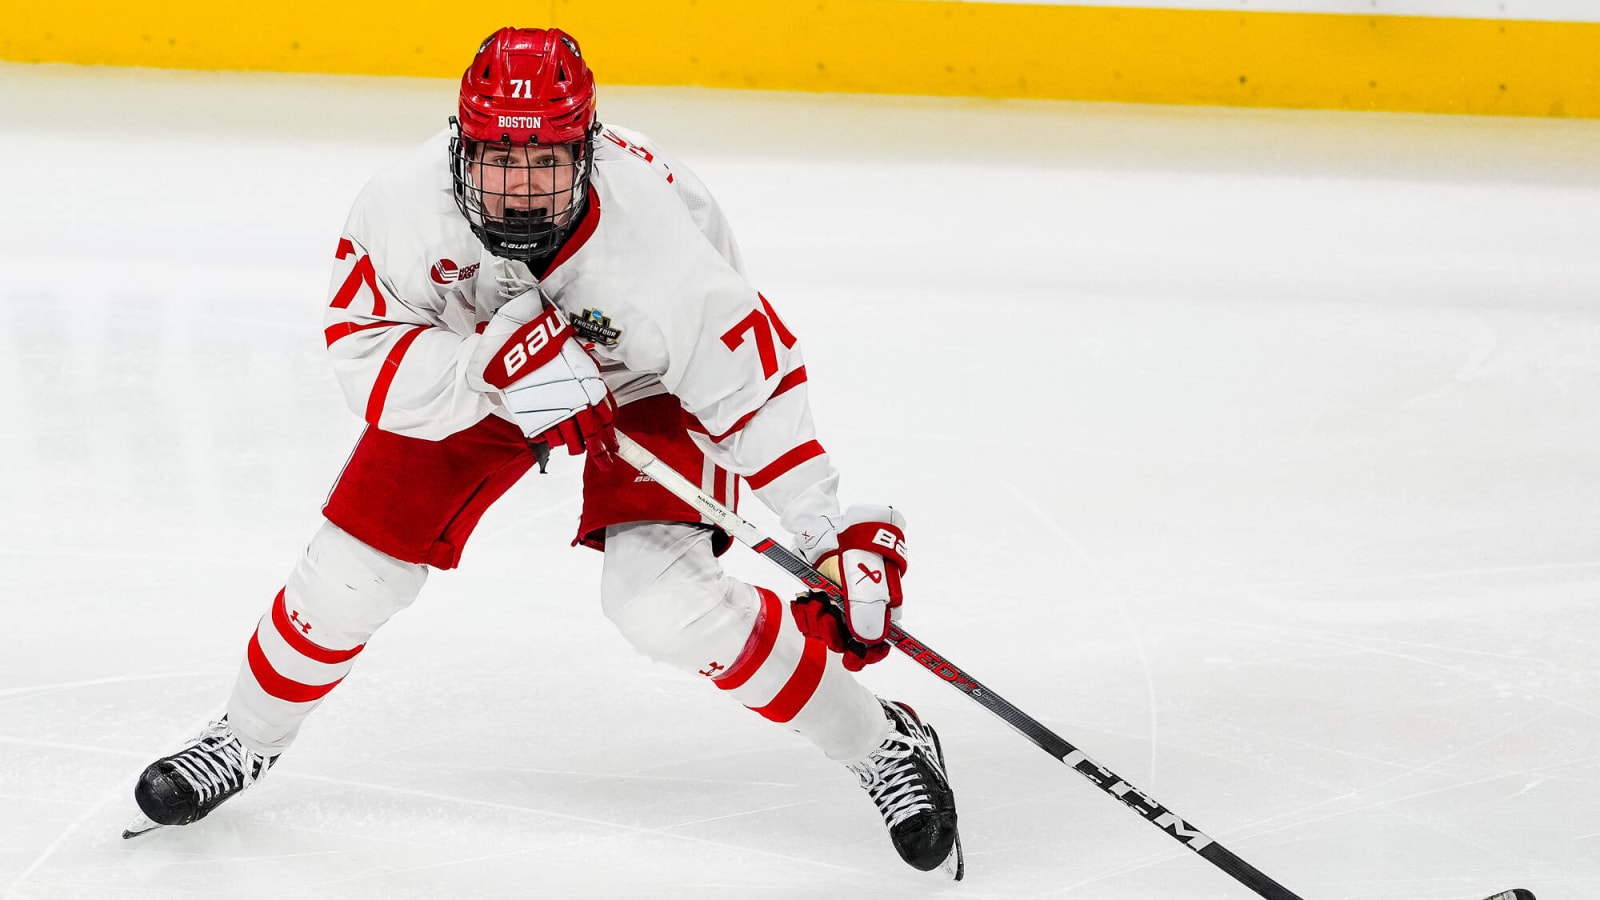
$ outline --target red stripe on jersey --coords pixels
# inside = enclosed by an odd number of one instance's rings
[[[349,323],[341,323],[328,327],[325,331],[326,346],[330,346],[340,339],[355,333],[368,330],[393,326],[398,323],[386,321],[380,321],[361,325],[356,325]]]
[[[397,373],[400,362],[412,343],[426,330],[428,326],[417,326],[402,336],[383,363],[369,398],[365,418],[370,425],[377,427],[384,407],[389,389]]]
[[[754,416],[760,412],[760,408],[741,417],[728,431],[718,435],[712,435],[703,426],[697,427],[691,426],[692,429],[706,434],[713,443],[720,443],[743,429]]]
[[[271,619],[277,631],[287,644],[298,654],[319,663],[332,665],[350,661],[362,651],[364,644],[348,650],[332,650],[316,644],[304,636],[302,629],[309,629],[309,625],[297,625],[287,608],[285,591],[280,588],[271,610]],[[293,615],[298,617],[298,610]]]
[[[822,455],[826,452],[817,440],[812,440],[785,453],[772,463],[746,478],[752,489],[759,490],[806,461]]]
[[[248,664],[256,680],[266,693],[275,698],[289,702],[302,703],[320,699],[332,690],[342,679],[323,685],[308,685],[285,677],[274,669],[261,648],[258,636],[253,633],[247,651]]]
[[[768,398],[768,402],[797,386],[806,382],[807,378],[806,367],[802,366],[785,375]],[[708,434],[713,442],[719,443],[734,435],[745,427],[754,416],[761,412],[764,405],[740,418],[731,428],[719,435],[711,435],[701,426],[697,428],[691,424],[691,428]]]
[[[793,674],[770,703],[760,708],[753,708],[755,712],[772,721],[782,723],[792,720],[813,696],[823,676],[827,657],[827,646],[819,640],[807,639],[802,657]]]
[[[751,635],[740,655],[728,669],[713,681],[721,690],[733,690],[744,685],[766,661],[775,645],[783,623],[782,603],[775,593],[764,588],[756,587],[761,606]]]
[[[594,184],[590,183],[587,194],[587,207],[581,220],[544,273],[543,278],[548,278],[550,274],[580,249],[592,235],[597,228],[601,212],[600,198]]]
[[[801,366],[786,374],[780,381],[769,398],[778,396],[806,381],[807,375],[805,367]]]

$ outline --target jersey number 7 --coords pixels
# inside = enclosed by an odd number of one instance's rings
[[[375,269],[369,255],[361,254],[330,303],[330,307],[343,309],[348,308],[363,286],[369,290],[373,298],[373,317],[380,318],[386,314],[386,308],[383,296],[376,283]],[[345,259],[355,253],[355,246],[349,238],[341,238],[337,246],[336,259]]]
[[[761,364],[764,378],[770,378],[780,371],[773,337],[774,333],[786,349],[794,347],[797,341],[795,337],[783,324],[765,297],[758,294],[763,309],[753,310],[733,327],[721,336],[722,341],[732,352],[744,344],[746,333],[753,335]]]

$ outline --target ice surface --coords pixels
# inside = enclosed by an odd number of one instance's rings
[[[604,92],[602,117],[650,132],[693,164],[726,205],[760,287],[804,340],[821,437],[843,470],[845,500],[892,501],[911,517],[908,626],[921,639],[1308,900],[1471,900],[1518,883],[1551,900],[1600,897],[1600,180],[1600,123],[616,89]],[[0,66],[0,896],[20,898],[901,897],[1224,900],[1249,893],[900,657],[865,674],[875,691],[912,702],[941,731],[960,802],[969,880],[944,888],[903,868],[850,775],[792,736],[629,649],[599,613],[597,553],[567,548],[578,510],[578,467],[566,459],[520,485],[486,517],[459,571],[435,574],[418,604],[389,624],[262,787],[196,826],[123,842],[133,776],[223,701],[248,635],[318,521],[318,508],[361,425],[344,406],[322,351],[321,314],[335,240],[350,200],[370,173],[443,125],[454,95],[448,82]],[[734,571],[785,588],[763,560],[734,552]]]

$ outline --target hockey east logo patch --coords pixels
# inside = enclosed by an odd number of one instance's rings
[[[462,267],[458,267],[455,262],[447,258],[442,258],[430,267],[430,277],[436,284],[444,285],[473,278],[479,269],[480,263],[475,263]]]
[[[584,342],[607,346],[616,346],[620,337],[621,329],[611,326],[611,320],[601,310],[585,308],[581,315],[573,313],[570,317],[571,325]]]

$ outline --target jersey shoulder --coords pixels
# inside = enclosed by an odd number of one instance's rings
[[[582,246],[542,282],[549,296],[596,344],[596,354],[603,360],[620,363],[633,372],[659,374],[670,391],[680,383],[691,360],[708,333],[720,335],[752,310],[758,299],[735,258],[708,233],[678,192],[680,170],[636,133],[610,129],[597,145],[594,187],[599,202],[597,224]],[[616,139],[626,140],[633,149],[619,145]]]
[[[448,162],[448,132],[440,132],[399,159],[383,167],[367,181],[352,204],[351,221],[375,236],[389,236],[381,226],[396,216],[414,216],[429,218],[448,212],[455,214],[455,209]]]
[[[402,158],[381,169],[365,185],[353,203],[344,232],[370,255],[376,274],[395,295],[404,302],[431,306],[440,301],[447,286],[473,277],[483,248],[456,207],[449,169],[448,132],[443,130]]]
[[[660,213],[663,220],[675,220],[681,212],[694,227],[694,231],[734,269],[743,272],[743,262],[731,228],[717,202],[702,180],[685,164],[644,133],[616,125],[607,125],[596,142],[597,177],[619,189],[632,189],[651,194],[662,203],[670,200],[674,207],[672,214]]]

